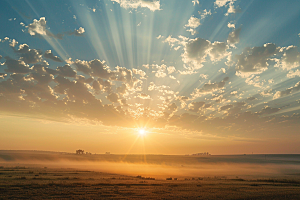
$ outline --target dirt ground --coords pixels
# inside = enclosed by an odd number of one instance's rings
[[[229,178],[225,176],[197,177],[179,177],[175,181],[176,177],[168,177],[173,179],[169,180],[161,178],[144,177],[139,175],[133,176],[115,174],[69,168],[34,167],[24,166],[0,165],[0,199],[106,199],[110,198],[115,199],[281,199],[300,199],[300,181],[299,177],[287,179],[276,178],[250,179],[243,179],[239,177]]]

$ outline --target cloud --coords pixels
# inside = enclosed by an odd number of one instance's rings
[[[235,30],[235,24],[228,22],[228,26],[227,24],[228,28],[234,28]]]
[[[206,62],[206,59],[209,54],[209,56],[211,61],[216,62],[230,55],[230,52],[227,52],[228,47],[224,42],[220,42],[216,41],[217,42],[212,43],[209,41],[201,38],[197,38],[195,39],[191,39],[187,42],[185,46],[183,56],[182,54],[183,59],[182,60],[186,63],[190,64],[195,68],[193,69],[198,69],[202,67],[204,62]]]
[[[253,96],[251,97],[249,97],[246,99],[250,101],[257,100],[257,98]]]
[[[158,78],[162,78],[166,77],[167,74],[166,73],[167,66],[164,64],[160,65],[161,66],[157,65],[154,65],[154,67],[158,70],[156,71],[152,71],[154,72],[156,77]]]
[[[260,93],[261,96],[266,97],[273,96],[272,89],[268,89],[270,90],[266,90]]]
[[[299,91],[300,89],[300,81],[298,82],[293,86],[287,89],[282,91],[278,91],[274,94],[273,99],[275,99],[289,95]]]
[[[53,37],[58,39],[62,39],[63,35],[64,34],[59,34],[55,35],[48,30],[46,24],[47,23],[45,17],[41,17],[39,20],[35,19],[33,21],[33,23],[32,23],[27,26],[24,26],[28,29],[28,33],[32,36],[46,36]]]
[[[52,50],[46,50],[44,54],[44,57],[52,60],[58,62],[63,62],[58,56],[54,56],[52,52],[50,51]]]
[[[227,13],[225,13],[225,16],[227,16],[232,13],[237,13],[241,11],[240,8],[235,8],[234,6],[234,2],[237,0],[216,0],[214,4],[215,4],[216,7],[224,7],[222,6],[228,7]]]
[[[296,71],[292,71],[292,70],[288,72],[287,77],[289,78],[293,78],[297,76],[300,77],[300,71],[298,68]]]
[[[228,44],[233,45],[239,43],[239,37],[241,29],[241,27],[229,33],[227,41]],[[231,27],[234,27],[234,25],[232,26],[231,24]],[[229,23],[228,26],[229,28]]]
[[[266,106],[258,113],[261,115],[267,115],[275,113],[279,111],[281,109],[279,108],[274,108],[267,106]]]
[[[146,76],[146,72],[145,72],[142,70],[137,69],[133,68],[132,70],[134,74],[137,74],[141,76],[142,77]]]
[[[280,60],[277,61],[277,66],[279,66],[283,68],[284,69],[289,70],[297,67],[300,66],[300,53],[298,51],[296,46],[291,45],[291,46],[281,48],[280,51],[281,52],[283,52],[283,55]]]
[[[249,75],[253,74],[259,74],[268,69],[269,64],[268,63],[272,56],[276,55],[279,51],[279,48],[275,46],[277,45],[270,43],[266,43],[268,44],[265,44],[261,47],[246,48],[244,52],[240,55],[236,55],[237,62],[236,65],[237,75],[245,77],[251,76]]]
[[[171,105],[170,103],[166,109],[166,111],[168,111],[172,113],[176,112],[178,109],[177,105],[175,103],[171,103]]]
[[[225,105],[219,108],[219,111],[225,111],[230,109],[234,107],[232,104],[227,104],[229,105]]]
[[[183,55],[183,61],[186,63],[191,63],[197,68],[201,68],[203,62],[206,62],[206,58],[208,54],[208,53],[211,49],[211,45],[210,41],[200,38],[196,38],[198,39],[192,39],[187,43],[185,47],[185,51]]]
[[[200,89],[196,88],[191,95],[194,98],[200,97],[205,94],[212,93],[219,90],[223,89],[226,83],[229,79],[228,77],[224,78],[222,81],[218,82],[213,82],[212,84],[210,80],[209,82],[204,84]]]
[[[71,77],[75,78],[76,77],[76,73],[71,67],[69,64],[67,64],[61,67],[57,67],[58,74],[65,77]]]
[[[86,30],[82,27],[80,27],[80,28],[76,30],[76,29],[72,32],[68,33],[68,35],[82,36],[85,31]]]
[[[192,0],[193,6],[196,6],[194,5],[199,4],[199,0]]]
[[[225,51],[229,48],[228,47],[224,42],[220,42],[216,41],[217,42],[212,43],[211,48],[211,50],[210,50],[208,55],[210,56],[210,60],[214,62],[220,61],[222,59],[230,55],[232,53]]]
[[[141,99],[151,99],[150,95],[143,93],[138,93],[137,97]]]
[[[64,35],[63,33],[54,34],[49,30],[48,30],[46,18],[45,17],[41,17],[39,20],[35,19],[33,21],[33,23],[32,23],[27,26],[24,27],[28,29],[28,33],[32,36],[52,37],[58,39],[62,39]],[[65,32],[69,35],[82,36],[82,35],[85,31],[86,30],[82,27],[78,28],[80,29],[76,29],[73,31]]]
[[[205,8],[202,12],[198,11],[199,14],[201,14],[201,19],[202,21],[205,17],[206,18],[207,15],[211,15],[212,14],[210,9],[208,12]]]
[[[26,74],[26,73],[30,72],[29,65],[28,65],[22,60],[16,60],[9,57],[5,57],[6,61],[4,62],[4,65],[8,66],[7,67],[7,69],[5,69],[5,72],[10,73],[22,74]]]
[[[189,111],[199,113],[197,112],[202,111],[207,108],[211,107],[211,104],[208,104],[203,101],[198,101],[200,102],[192,102],[188,105]]]
[[[110,93],[106,98],[110,101],[114,103],[117,103],[119,99],[119,98],[118,94],[114,93]]]
[[[11,40],[9,45],[12,47],[14,47],[19,43],[14,39]]]
[[[260,80],[260,76],[252,75],[250,75],[250,76],[246,78],[245,83],[249,84],[247,85],[252,85],[256,87],[261,87],[259,88],[263,87],[264,83],[266,82],[265,80],[261,81]]]
[[[198,33],[195,29],[189,28],[191,29],[187,29],[186,31],[191,33],[191,35],[194,35]],[[178,50],[180,47],[179,48],[177,47],[173,49]]]
[[[176,71],[176,68],[174,66],[170,66],[168,67],[167,68],[168,74],[171,74]]]
[[[188,24],[185,25],[185,27],[197,28],[197,27],[201,25],[200,20],[201,19],[191,16],[189,20],[188,19]]]
[[[160,10],[160,0],[111,0],[111,1],[119,3],[121,7],[125,8],[126,9],[130,8],[133,9],[137,9],[139,7],[147,8],[152,11]]]
[[[24,62],[28,64],[32,64],[37,63],[42,61],[42,57],[41,52],[35,49],[29,49],[29,46],[26,44],[21,44],[20,46],[19,44],[19,48],[16,52],[20,54],[21,55],[20,59],[24,61]]]

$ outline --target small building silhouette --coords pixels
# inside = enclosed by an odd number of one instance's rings
[[[76,154],[84,154],[84,150],[78,149],[77,151],[76,149]]]

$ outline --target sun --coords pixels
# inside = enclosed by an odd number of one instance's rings
[[[146,131],[143,129],[139,129],[138,131],[141,136],[144,135],[145,135]]]

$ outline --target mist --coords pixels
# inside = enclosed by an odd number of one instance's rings
[[[168,177],[185,178],[198,178],[202,177],[221,178],[241,178],[246,179],[269,178],[283,178],[296,175],[300,175],[300,155],[246,155],[216,156],[209,156],[155,155],[107,155],[103,154],[83,155],[78,155],[70,153],[30,151],[0,151],[0,165],[9,166],[22,166],[56,168],[70,168],[78,170],[87,170],[124,175],[135,176],[151,177],[160,179],[164,179]]]

